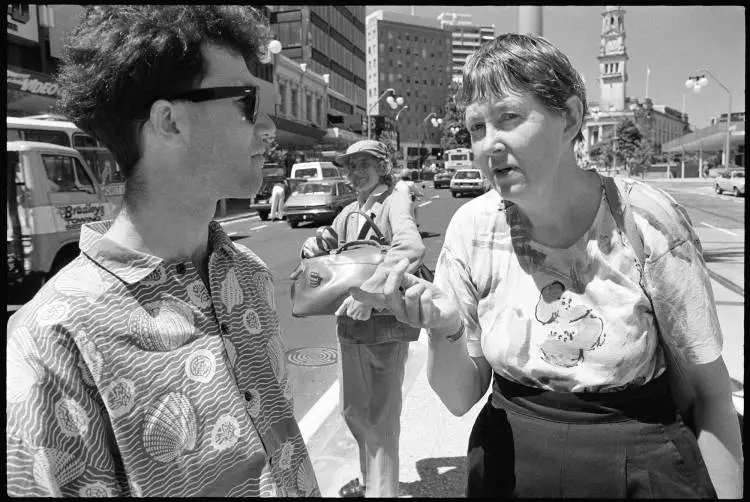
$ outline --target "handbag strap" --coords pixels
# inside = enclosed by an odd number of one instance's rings
[[[615,182],[614,178],[600,175],[605,192],[605,196],[614,219],[620,233],[625,235],[634,251],[642,270],[645,263],[645,255],[643,242],[641,237],[637,230],[630,203],[626,193],[625,197],[620,198],[620,191]]]
[[[355,214],[359,214],[365,218],[365,223],[362,228],[358,237],[357,240],[362,240],[371,227],[376,235],[378,242],[385,245],[387,242],[384,235],[374,222],[370,216],[360,211],[353,211],[347,215],[344,222],[344,227],[343,238],[339,241],[339,245],[341,245],[347,241],[347,236],[346,238],[349,217]]]

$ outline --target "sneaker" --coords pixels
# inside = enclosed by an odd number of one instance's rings
[[[343,486],[339,491],[339,496],[343,498],[365,498],[365,485],[360,483],[359,479],[355,478],[350,481]]]

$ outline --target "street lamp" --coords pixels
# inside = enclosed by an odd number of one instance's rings
[[[400,152],[400,128],[398,120],[400,115],[404,110],[408,108],[408,105],[402,105],[404,106],[400,109],[396,115],[395,119],[397,136],[397,151]]]
[[[451,126],[449,130],[454,137],[460,130],[460,127],[456,126]]]
[[[730,156],[731,126],[731,104],[732,100],[731,95],[731,91],[718,80],[708,69],[703,68],[695,71],[696,75],[704,72],[711,76],[728,94],[728,107],[726,131],[725,148],[724,154],[725,158],[724,164],[729,167]],[[692,88],[697,93],[708,84],[708,80],[705,75],[701,74],[699,75],[691,76],[686,80],[685,85],[688,89]]]
[[[433,127],[438,127],[443,124],[443,119],[436,117],[437,113],[436,112],[432,112],[424,118],[422,122],[423,130],[422,139],[420,147],[420,177],[421,179],[422,160],[421,155],[421,151],[424,146],[426,138],[427,126],[428,119]]]
[[[392,109],[396,109],[399,106],[403,105],[404,101],[403,97],[399,96],[394,97],[396,91],[392,88],[388,88],[376,99],[368,109],[366,117],[367,119],[367,136],[370,140],[371,134],[370,113],[383,97],[388,96],[386,101]]]

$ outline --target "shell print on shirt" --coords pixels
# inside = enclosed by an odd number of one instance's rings
[[[169,262],[115,244],[103,236],[112,222],[98,222],[81,228],[81,254],[9,320],[7,350],[7,491],[14,496],[319,496],[318,484],[293,412],[292,390],[284,360],[284,348],[274,307],[272,278],[266,265],[248,248],[232,243],[216,222],[209,224],[209,289],[191,262]]]

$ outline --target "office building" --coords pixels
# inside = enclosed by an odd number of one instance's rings
[[[452,79],[457,82],[460,82],[463,68],[467,58],[470,54],[476,51],[483,43],[493,40],[495,36],[495,30],[494,25],[475,26],[472,22],[472,15],[468,14],[454,13],[445,12],[438,15],[438,20],[442,29],[447,30],[451,32],[452,53]]]
[[[365,6],[325,5],[267,5],[272,35],[283,44],[281,54],[290,60],[303,66],[307,71],[320,76],[327,75],[327,107],[325,127],[335,127],[359,132],[365,112],[366,95],[365,70],[365,54],[363,50],[365,43]],[[288,101],[294,99],[291,90],[300,86],[292,80],[281,83],[286,87],[276,88],[280,95],[285,93]]]
[[[420,153],[420,149],[427,150],[426,154],[438,155],[443,127],[432,127],[430,117],[442,118],[451,79],[451,43],[450,32],[441,29],[437,20],[379,10],[366,17],[367,37],[367,107],[370,115],[388,117],[397,128],[401,155],[410,167],[416,167],[426,153]],[[384,98],[379,99],[389,89],[404,99],[404,106],[393,110]]]

